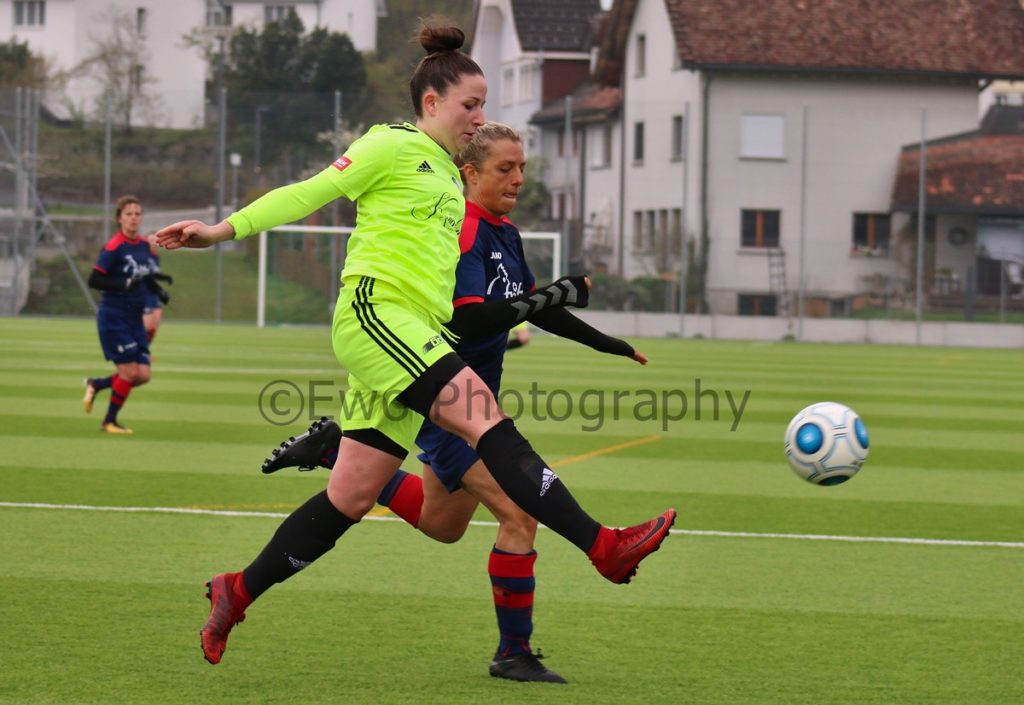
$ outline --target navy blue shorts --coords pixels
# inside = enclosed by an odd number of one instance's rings
[[[479,458],[475,450],[463,439],[446,431],[428,420],[425,420],[416,439],[416,443],[423,451],[416,457],[422,462],[430,465],[440,482],[452,493],[461,488],[461,480],[466,472]]]
[[[428,420],[424,420],[415,443],[423,452],[416,457],[422,462],[430,465],[438,478],[451,494],[461,488],[461,481],[467,470],[480,459],[478,454],[465,440],[445,430]],[[487,366],[471,363],[476,373],[485,372],[481,377],[493,394],[497,395],[500,385],[501,369],[499,357],[493,369],[486,369]]]
[[[106,359],[118,364],[133,363],[150,364],[148,339],[144,326],[141,312],[135,314],[101,305],[98,312],[97,321],[100,342]]]
[[[144,313],[149,313],[154,310],[162,308],[162,303],[157,295],[152,293],[148,293],[145,298]]]

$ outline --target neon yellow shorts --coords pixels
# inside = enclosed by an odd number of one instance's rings
[[[374,428],[406,449],[412,447],[423,420],[422,416],[397,401],[397,396],[438,360],[453,350],[440,334],[440,324],[411,305],[398,289],[384,281],[364,276],[352,276],[344,279],[335,311],[332,330],[333,348],[338,361],[348,372],[348,385],[338,419],[344,430]]]

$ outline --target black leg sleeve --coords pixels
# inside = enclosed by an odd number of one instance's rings
[[[337,510],[330,501],[326,490],[314,496],[290,515],[283,521],[270,541],[259,555],[243,572],[244,584],[251,597],[255,599],[275,583],[282,582],[303,569],[333,548],[337,540],[356,522]]]
[[[505,418],[480,438],[476,450],[492,475],[508,496],[526,512],[585,552],[592,547],[601,526],[581,508],[569,491],[515,427],[511,420]]]

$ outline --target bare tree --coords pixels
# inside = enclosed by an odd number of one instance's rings
[[[131,131],[133,119],[141,118],[148,122],[156,122],[161,106],[161,99],[150,90],[157,80],[147,68],[150,57],[145,38],[144,9],[133,12],[110,5],[100,16],[100,24],[108,28],[105,35],[91,37],[92,50],[75,69],[76,74],[91,77],[100,84],[102,90],[95,100],[98,115],[105,115],[108,94],[115,122],[127,131]]]

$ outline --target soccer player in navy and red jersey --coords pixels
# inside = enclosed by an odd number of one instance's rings
[[[138,197],[127,195],[117,201],[115,217],[120,229],[104,246],[88,281],[90,286],[103,292],[97,315],[99,337],[105,358],[116,365],[114,375],[87,379],[83,405],[86,412],[91,412],[97,392],[109,388],[111,392],[109,407],[101,426],[103,433],[132,434],[131,430],[118,423],[117,417],[132,389],[147,383],[151,377],[149,350],[143,315],[147,297],[153,290],[150,243],[140,236],[142,207]]]
[[[423,451],[418,457],[423,464],[422,477],[398,471],[377,500],[429,537],[448,543],[458,540],[464,533],[479,503],[483,503],[499,522],[498,535],[489,556],[488,567],[499,631],[499,643],[489,669],[491,676],[521,681],[565,683],[565,679],[541,663],[529,644],[533,630],[534,578],[536,521],[512,502],[491,476],[476,451],[457,436],[425,420],[415,442]],[[506,318],[508,302],[536,289],[534,278],[527,264],[520,234],[507,215],[515,205],[526,165],[520,136],[509,126],[489,122],[480,127],[458,158],[466,185],[466,211],[460,234],[460,258],[456,271],[453,320],[447,327],[462,336],[453,348],[497,397],[512,320]],[[304,435],[286,442],[262,466],[265,474],[291,465],[331,467],[335,460],[341,430],[333,421],[320,420]],[[551,308],[531,313],[529,320],[550,332],[582,343],[602,352],[624,356],[645,365],[647,358],[626,342],[600,333],[553,302]],[[571,280],[560,280],[561,285],[572,284]]]

